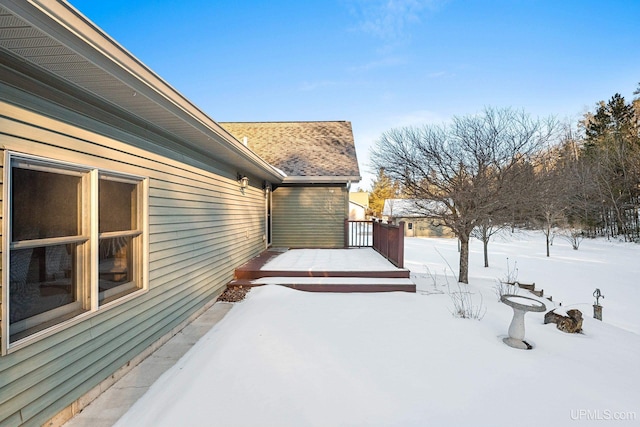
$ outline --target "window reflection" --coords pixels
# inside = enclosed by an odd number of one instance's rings
[[[73,304],[79,301],[74,271],[76,244],[63,244],[65,245],[46,246],[14,250],[10,252],[9,314],[9,321],[12,326],[12,341],[21,337],[18,333],[40,324],[46,324],[50,319],[63,317],[80,309],[80,304]]]
[[[12,168],[12,241],[18,241],[80,235],[79,210],[81,180],[80,176],[62,174],[28,169]]]
[[[137,185],[132,183],[113,181],[101,178],[99,190],[99,233],[122,231],[136,229],[136,193]]]
[[[106,303],[129,293],[137,288],[134,282],[133,265],[133,237],[117,237],[111,238],[101,239],[99,245],[100,249],[99,260],[99,290],[100,294],[99,298],[100,304]]]

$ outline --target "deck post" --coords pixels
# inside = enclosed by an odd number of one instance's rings
[[[398,255],[397,268],[404,268],[404,243],[405,225],[405,221],[400,221],[398,225],[399,225],[397,244],[398,246]]]
[[[344,220],[344,249],[349,248],[349,220],[350,219],[346,218]]]
[[[372,228],[373,226],[372,235],[372,245],[375,250],[379,252],[380,252],[379,247],[379,225],[378,221],[374,219],[373,221]]]

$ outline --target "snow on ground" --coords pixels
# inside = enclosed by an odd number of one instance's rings
[[[585,239],[579,251],[572,251],[556,239],[550,260],[544,256],[544,239],[534,233],[490,243],[492,268],[482,268],[482,245],[472,244],[470,290],[476,303],[482,302],[487,311],[482,321],[453,318],[451,300],[446,292],[443,255],[457,271],[455,240],[413,239],[406,240],[407,267],[416,272],[420,288],[419,293],[353,294],[324,294],[303,292],[272,285],[252,289],[246,300],[238,304],[173,367],[162,376],[116,425],[123,426],[259,426],[420,426],[427,425],[556,426],[603,425],[608,420],[623,419],[610,425],[638,425],[640,421],[640,371],[637,367],[640,350],[637,281],[640,246]],[[499,302],[493,288],[496,278],[506,274],[506,257],[518,263],[519,281],[534,281],[555,297],[580,309],[584,315],[584,334],[568,335],[543,322],[544,313],[526,314],[526,340],[535,346],[531,351],[512,349],[503,343],[512,314],[511,308]],[[605,293],[604,323],[591,318],[591,294],[597,286]],[[426,270],[438,275],[435,286]],[[452,288],[457,287],[448,272]]]
[[[598,287],[605,297],[599,301],[603,308],[603,321],[640,334],[640,245],[602,239],[584,239],[578,251],[573,250],[568,242],[556,237],[550,251],[550,258],[546,257],[545,236],[539,232],[519,231],[512,233],[505,231],[489,242],[489,268],[484,268],[482,242],[472,239],[470,245],[470,282],[490,288],[495,286],[497,279],[506,277],[507,271],[507,258],[511,270],[517,265],[517,280],[523,283],[535,283],[537,289],[543,289],[545,294],[553,297],[554,303],[561,303],[564,309],[578,308],[587,317],[593,317],[594,291]],[[458,274],[458,260],[457,243],[455,239],[410,238],[405,240],[405,267],[417,275],[418,287],[430,281],[424,273],[428,271],[442,278],[446,274],[453,284],[455,280],[449,266]]]

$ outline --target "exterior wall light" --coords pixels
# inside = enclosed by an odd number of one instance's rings
[[[271,183],[267,182],[268,181],[263,181],[263,183],[262,188],[265,194],[265,195],[269,193],[272,189]]]
[[[248,187],[249,179],[247,176],[244,176],[238,173],[237,180],[240,185],[241,190],[243,190],[243,191]]]

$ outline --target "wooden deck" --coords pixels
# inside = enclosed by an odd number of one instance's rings
[[[235,270],[235,279],[227,285],[231,287],[246,286],[252,287],[268,284],[277,284],[299,290],[315,292],[337,292],[341,293],[354,292],[393,292],[397,291],[410,292],[416,292],[416,286],[410,279],[410,271],[402,268],[397,268],[390,263],[387,269],[375,269],[369,270],[360,268],[356,271],[352,270],[314,269],[304,265],[300,265],[295,269],[280,270],[276,269],[264,269],[265,265],[270,261],[283,254],[283,250],[267,250]],[[347,252],[352,249],[343,249]]]

